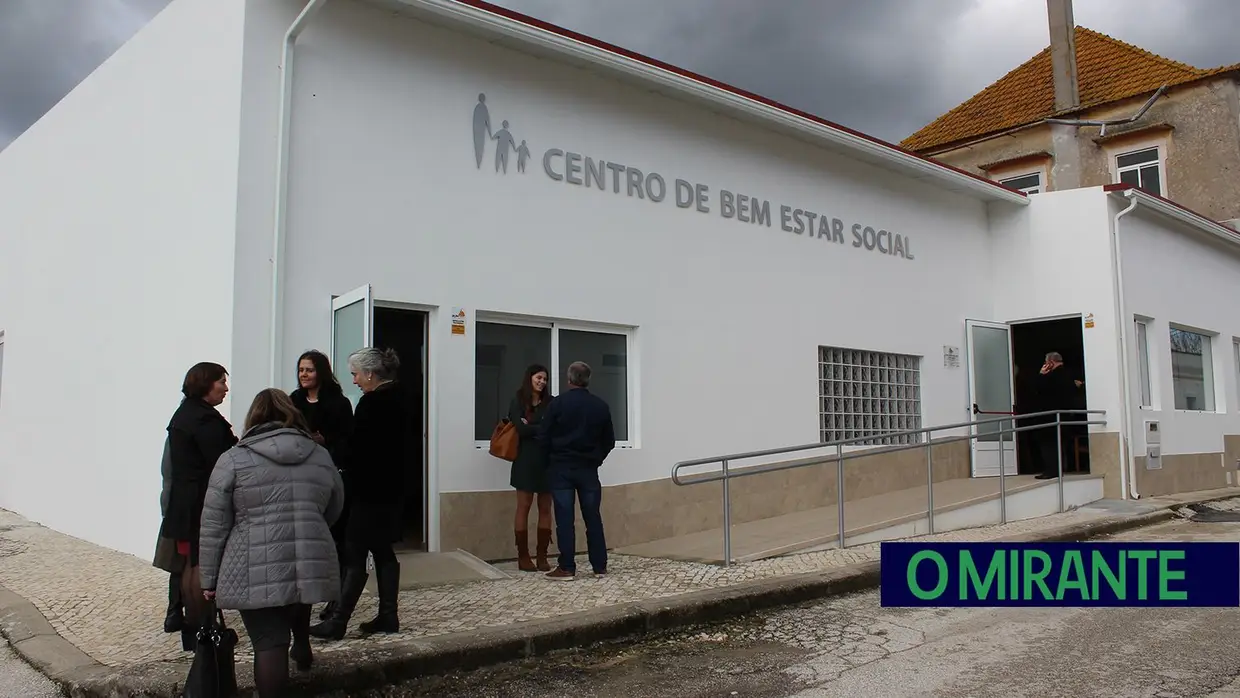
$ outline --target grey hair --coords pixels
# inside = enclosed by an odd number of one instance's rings
[[[381,380],[390,380],[395,378],[400,365],[400,361],[396,352],[392,349],[363,348],[352,353],[348,358],[348,364],[351,370],[373,374]]]
[[[571,363],[567,370],[567,379],[570,385],[584,388],[589,386],[592,372],[590,366],[584,362],[578,362]]]
[[[1063,362],[1063,358],[1061,354],[1057,352],[1051,352],[1046,354],[1045,359],[1047,361],[1054,361],[1062,363]]]

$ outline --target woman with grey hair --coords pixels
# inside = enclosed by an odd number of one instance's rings
[[[367,581],[366,562],[367,552],[374,558],[379,604],[377,618],[360,624],[362,633],[399,632],[398,603],[400,567],[392,546],[402,538],[405,485],[416,450],[411,447],[411,435],[416,434],[404,389],[397,379],[400,362],[395,350],[366,348],[353,353],[347,361],[353,382],[364,392],[355,409],[353,431],[349,439],[350,465],[349,499],[353,502],[345,533],[345,568],[340,601],[325,620],[309,629],[312,635],[326,639],[343,640],[349,621]]]

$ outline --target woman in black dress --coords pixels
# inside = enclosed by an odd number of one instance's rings
[[[318,350],[309,350],[298,358],[298,388],[290,396],[308,423],[311,437],[327,450],[345,482],[346,492],[345,508],[331,530],[341,568],[341,580],[344,576],[345,537],[348,515],[348,487],[347,474],[348,442],[353,430],[353,407],[333,373],[328,357]],[[320,619],[327,619],[335,605],[334,601],[326,604],[320,615]]]
[[[346,530],[345,570],[340,600],[325,620],[309,629],[314,637],[339,640],[344,637],[348,623],[367,581],[366,561],[368,552],[374,559],[378,596],[378,613],[375,619],[359,624],[363,634],[399,632],[398,605],[400,566],[392,545],[402,540],[406,477],[417,462],[413,440],[421,436],[409,409],[404,387],[396,380],[400,363],[396,351],[365,348],[353,353],[347,361],[354,382],[363,392],[355,410],[352,436],[349,440],[349,478],[347,484],[352,508]]]
[[[228,394],[227,371],[219,364],[205,362],[194,365],[186,374],[182,388],[183,399],[167,426],[170,469],[168,501],[159,536],[176,541],[177,551],[186,561],[181,577],[181,602],[185,608],[185,621],[181,630],[183,650],[195,650],[195,634],[203,621],[202,614],[205,604],[199,577],[199,527],[209,480],[219,458],[239,441],[226,418],[216,409]]]
[[[547,560],[547,554],[552,532],[552,498],[546,480],[547,447],[536,438],[538,427],[551,401],[548,370],[542,365],[531,365],[525,372],[522,382],[509,408],[508,419],[514,426],[519,436],[518,453],[511,467],[510,485],[518,492],[514,528],[519,570],[524,571],[547,571],[551,569]],[[530,558],[528,542],[528,523],[530,508],[537,498],[537,563]]]

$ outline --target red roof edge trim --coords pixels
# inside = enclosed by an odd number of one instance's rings
[[[577,41],[686,78],[706,84],[729,93],[873,143],[899,154],[923,161],[944,170],[961,174],[999,189],[1027,196],[1024,192],[1017,192],[986,178],[906,149],[902,147],[742,89],[621,47],[597,39],[482,0],[452,0],[453,2],[508,19],[546,32]]]
[[[1104,192],[1111,193],[1131,190],[1141,195],[1158,201],[1174,208],[1202,222],[1236,237],[1240,243],[1240,233],[1218,221],[1207,217],[1174,201],[1127,183],[1111,183],[1103,186]]]

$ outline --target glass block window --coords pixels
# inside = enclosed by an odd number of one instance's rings
[[[920,357],[832,347],[819,347],[820,432],[823,443],[872,436],[856,445],[891,445],[921,443],[921,435],[883,436],[890,433],[921,429]]]

